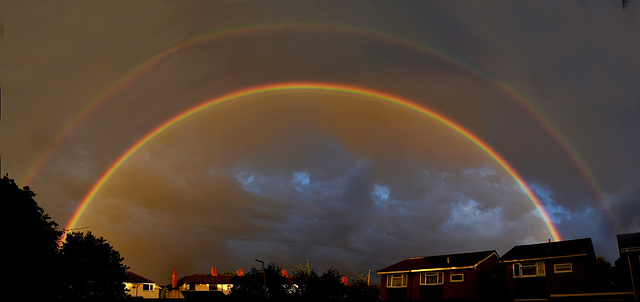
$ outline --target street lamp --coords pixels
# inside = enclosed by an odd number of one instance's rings
[[[265,297],[265,299],[268,299],[268,294],[266,282],[266,272],[264,264],[264,261],[256,259],[254,260],[262,264],[263,280],[263,285]]]

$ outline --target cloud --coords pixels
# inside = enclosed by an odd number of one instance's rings
[[[15,176],[27,174],[59,132],[99,95],[110,97],[64,138],[31,185],[45,209],[62,225],[103,172],[140,138],[176,114],[212,98],[253,85],[289,81],[321,81],[357,85],[398,95],[449,117],[485,141],[519,172],[541,199],[564,238],[593,237],[597,252],[616,259],[615,233],[636,231],[640,227],[639,194],[640,163],[638,65],[640,46],[638,17],[608,2],[428,3],[284,3],[282,10],[260,2],[222,4],[205,1],[201,5],[130,3],[124,11],[98,3],[52,4],[46,10],[27,3],[7,3],[4,23],[3,74],[3,171]],[[212,264],[231,271],[250,264],[257,254],[291,267],[306,260],[355,272],[379,268],[406,257],[487,249],[503,252],[515,244],[545,241],[549,236],[539,214],[517,184],[488,155],[456,133],[426,117],[387,104],[339,94],[295,93],[267,94],[217,107],[189,118],[150,141],[115,172],[83,214],[80,224],[109,239],[139,274],[166,281],[175,267],[183,274],[207,271]],[[224,35],[173,54],[157,64],[145,65],[156,55],[200,35],[257,23],[276,24],[297,22],[306,26]],[[383,34],[361,34],[358,28]]]

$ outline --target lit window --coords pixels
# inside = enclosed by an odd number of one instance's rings
[[[464,280],[464,275],[462,274],[451,274],[450,277],[450,282],[463,282]]]
[[[555,264],[554,267],[554,272],[557,273],[565,273],[572,272],[572,264],[570,263],[564,263],[562,264]]]
[[[143,291],[153,291],[154,289],[154,285],[152,284],[143,284]]]
[[[389,275],[387,278],[387,287],[406,287],[407,285],[407,276],[406,274],[403,274],[399,275]]]
[[[421,273],[420,276],[420,285],[434,285],[443,284],[443,273],[441,272],[436,272],[432,273]]]
[[[531,262],[517,263],[513,265],[513,277],[534,277],[545,276],[545,266],[543,261],[536,262]]]

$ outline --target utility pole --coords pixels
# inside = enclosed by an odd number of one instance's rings
[[[370,280],[371,274],[371,270],[368,270],[368,273],[367,286],[370,286]]]
[[[307,270],[307,274],[310,275],[310,270],[309,261],[310,260],[306,259]]]
[[[264,261],[256,259],[254,260],[262,264],[263,280],[264,283],[263,284],[265,299],[268,299],[268,294],[266,280],[266,272],[264,264]]]

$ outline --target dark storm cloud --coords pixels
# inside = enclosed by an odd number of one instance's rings
[[[298,22],[305,25],[341,24],[382,32],[420,44],[422,48],[340,30],[284,31],[226,37],[174,54],[124,86],[67,136],[32,185],[45,209],[62,225],[100,175],[133,143],[167,119],[203,101],[246,86],[282,81],[324,81],[364,86],[397,94],[448,116],[482,138],[509,162],[537,192],[564,238],[593,237],[596,251],[615,261],[615,233],[637,231],[640,225],[638,174],[640,93],[638,82],[640,43],[637,2],[623,10],[608,2],[398,3],[312,3],[283,1],[280,5],[250,1],[215,3],[200,1],[187,3],[125,2],[126,9],[104,2],[2,3],[4,28],[1,78],[3,87],[2,170],[17,178],[24,175],[65,125],[93,99],[107,91],[150,58],[201,33],[255,23]],[[229,106],[195,117],[145,146],[114,174],[84,215],[81,224],[112,241],[136,272],[167,283],[174,266],[183,274],[206,272],[212,264],[234,272],[240,265],[247,269],[258,254],[290,268],[310,258],[312,264],[354,272],[380,268],[405,257],[496,248],[501,254],[515,244],[544,241],[550,236],[536,210],[512,179],[483,153],[441,125],[386,106],[359,103],[346,107],[343,99],[314,95],[280,96]],[[612,223],[580,171],[546,128],[513,96],[496,86],[496,81],[511,85],[553,122],[580,155],[610,201]],[[296,97],[306,102],[294,107]]]

